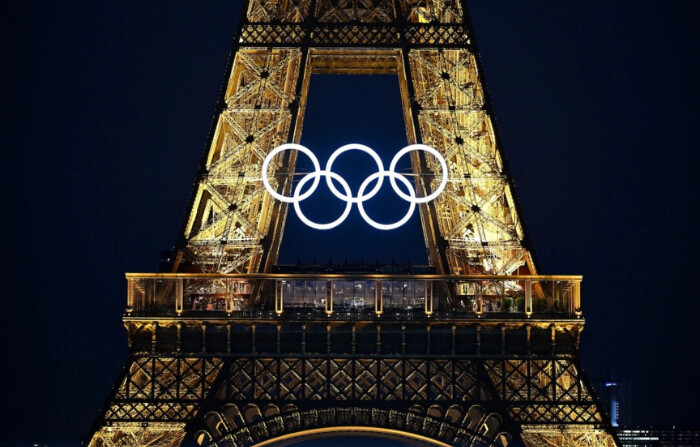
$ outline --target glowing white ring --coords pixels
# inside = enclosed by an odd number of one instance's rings
[[[286,150],[291,149],[302,152],[310,158],[314,166],[316,172],[321,171],[320,165],[317,159],[311,150],[298,144],[288,143],[280,146],[271,151],[266,157],[263,162],[262,169],[262,180],[268,192],[279,201],[286,203],[294,203],[305,199],[314,193],[320,181],[320,176],[316,177],[314,182],[307,192],[298,197],[286,197],[276,192],[272,187],[267,177],[270,162],[275,155]]]
[[[349,144],[341,147],[333,152],[326,165],[326,171],[331,172],[333,163],[338,156],[347,151],[354,150],[358,150],[367,153],[373,158],[376,163],[378,168],[378,172],[385,172],[381,159],[375,151],[365,145],[357,144]],[[348,201],[352,203],[360,203],[373,197],[379,192],[383,183],[383,176],[380,176],[378,181],[374,188],[364,197],[361,192],[358,192],[358,197],[353,197],[351,193],[346,196],[344,196],[336,189],[329,175],[326,179],[328,186],[334,196],[341,200]]]
[[[395,192],[404,200],[417,203],[426,203],[436,198],[444,189],[446,185],[448,177],[448,169],[445,161],[441,154],[435,149],[429,146],[420,144],[413,144],[404,148],[395,155],[390,165],[389,172],[394,172],[398,160],[406,153],[416,150],[422,150],[427,152],[434,156],[440,162],[442,169],[442,180],[436,191],[429,195],[421,198],[410,197],[404,194],[397,186],[393,176],[390,176],[390,181]]]
[[[321,170],[318,160],[310,150],[303,146],[289,142],[274,149],[266,156],[262,166],[262,180],[268,192],[277,199],[285,203],[293,203],[296,212],[302,222],[315,229],[325,230],[334,228],[342,223],[350,213],[353,203],[357,203],[360,213],[365,221],[372,227],[382,230],[391,230],[399,227],[408,221],[413,213],[417,203],[425,203],[437,197],[445,188],[448,177],[448,170],[446,162],[439,152],[434,148],[420,144],[409,145],[398,152],[393,158],[388,171],[384,170],[382,161],[376,153],[369,147],[359,144],[351,144],[343,146],[335,151],[328,160],[325,170]],[[442,180],[436,191],[425,197],[418,198],[412,184],[402,175],[395,172],[395,168],[400,158],[407,153],[416,150],[423,150],[437,158],[442,168]],[[272,187],[267,177],[270,162],[274,156],[287,149],[297,150],[308,156],[314,165],[315,171],[302,177],[294,190],[293,196],[287,197],[276,192]],[[380,189],[386,176],[388,176],[393,190],[404,200],[410,203],[409,210],[403,218],[392,224],[383,224],[376,222],[369,217],[364,209],[363,203],[376,195]],[[299,204],[316,191],[321,176],[325,176],[328,187],[335,197],[346,202],[346,208],[340,217],[331,223],[319,224],[308,219],[302,212]],[[350,150],[359,150],[369,154],[375,161],[380,171],[367,177],[360,186],[357,197],[353,196],[352,191],[345,179],[336,173],[332,172],[332,164],[339,155]],[[408,188],[408,195],[399,189],[396,183],[396,177]],[[366,187],[377,178],[377,183],[370,192],[364,194]],[[336,187],[331,180],[337,180],[345,191],[344,196]],[[303,186],[313,179],[313,183],[309,190],[302,194]]]
[[[310,227],[320,230],[326,230],[334,228],[342,223],[348,216],[352,208],[352,201],[346,201],[347,205],[344,211],[340,217],[334,221],[326,224],[318,224],[308,219],[302,212],[299,204],[301,200],[299,193],[302,189],[303,185],[312,178],[314,178],[318,181],[321,176],[331,177],[339,182],[346,192],[348,196],[352,197],[352,192],[348,184],[345,179],[336,173],[329,171],[317,171],[304,176],[297,185],[294,191],[293,202],[294,208],[300,220]]]
[[[358,210],[365,221],[371,226],[380,230],[393,230],[405,224],[411,218],[416,206],[416,202],[412,200],[410,202],[409,210],[403,218],[392,224],[382,224],[375,221],[368,216],[364,209],[363,201],[358,202]],[[372,174],[365,179],[361,185],[358,192],[358,196],[361,196],[368,184],[376,177],[381,180],[384,176],[389,176],[391,181],[392,179],[397,178],[405,184],[410,192],[411,198],[415,199],[415,190],[409,181],[403,176],[392,171],[385,171]]]

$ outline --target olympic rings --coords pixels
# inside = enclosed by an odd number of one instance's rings
[[[293,201],[294,208],[300,220],[310,227],[321,230],[331,229],[341,224],[348,216],[352,208],[352,202],[348,200],[344,211],[339,219],[327,224],[319,224],[312,221],[305,216],[301,210],[299,204],[301,200],[299,193],[304,185],[310,178],[314,177],[316,181],[314,185],[316,185],[321,176],[331,177],[338,181],[346,192],[347,196],[352,196],[352,192],[348,184],[345,179],[336,173],[329,171],[317,171],[304,176],[298,184],[294,192]],[[316,190],[313,185],[309,190]]]
[[[398,160],[406,153],[416,150],[422,150],[431,154],[440,162],[442,170],[442,181],[434,193],[425,197],[415,199],[415,203],[426,203],[436,198],[442,191],[446,185],[448,177],[448,170],[446,162],[439,152],[435,149],[429,146],[420,144],[413,144],[404,148],[395,155],[391,162],[389,172],[393,173]],[[396,185],[394,176],[390,176],[390,181],[395,192],[402,198],[407,201],[413,202],[415,196],[411,197],[405,195]]]
[[[277,199],[285,203],[291,203],[303,200],[309,197],[316,189],[321,178],[317,176],[311,188],[304,194],[298,197],[289,198],[277,193],[272,187],[269,182],[267,175],[269,164],[274,156],[279,153],[289,149],[297,150],[307,155],[311,160],[317,173],[320,169],[320,165],[317,158],[315,156],[308,148],[294,143],[287,143],[289,144],[284,144],[272,150],[266,157],[262,166],[262,180],[268,192]]]
[[[348,144],[339,148],[332,154],[327,163],[326,167],[326,171],[330,172],[332,169],[332,164],[338,156],[344,152],[352,150],[357,150],[362,151],[368,154],[375,160],[379,172],[384,172],[383,164],[378,154],[369,147],[359,144]],[[376,186],[370,191],[366,197],[359,193],[357,198],[352,197],[351,193],[345,196],[342,196],[335,187],[329,176],[327,176],[326,179],[327,184],[332,193],[341,200],[345,200],[351,203],[360,203],[370,199],[380,190],[383,182],[383,176],[380,176]]]
[[[448,170],[446,162],[439,152],[432,147],[420,144],[409,145],[398,152],[391,161],[389,171],[384,170],[384,166],[378,154],[369,147],[359,144],[348,144],[337,149],[330,157],[324,170],[321,169],[318,160],[312,152],[307,148],[298,144],[291,143],[280,146],[272,150],[263,161],[262,170],[262,180],[268,192],[275,198],[285,203],[292,203],[299,218],[307,225],[315,229],[324,230],[335,228],[345,220],[351,211],[353,203],[357,203],[359,212],[367,224],[379,230],[390,230],[400,227],[410,219],[418,203],[425,203],[436,198],[445,188],[448,178]],[[435,157],[440,163],[442,170],[442,179],[437,189],[430,195],[423,197],[416,197],[416,192],[412,184],[406,177],[395,172],[396,165],[401,157],[410,152],[419,150],[427,152]],[[268,170],[273,157],[284,150],[296,150],[303,153],[311,159],[315,171],[304,176],[296,186],[291,197],[283,196],[274,190],[268,180]],[[404,200],[410,203],[407,213],[399,221],[389,224],[384,224],[376,222],[367,215],[363,203],[377,194],[383,185],[384,177],[389,177],[392,188],[396,194]],[[337,198],[346,202],[345,209],[339,218],[329,223],[317,223],[307,218],[301,210],[300,203],[314,193],[318,186],[322,176],[326,178],[326,182],[331,193]],[[338,174],[332,171],[332,166],[335,160],[343,153],[352,150],[356,150],[364,152],[371,156],[377,165],[378,171],[368,176],[361,184],[357,196],[353,196],[352,191],[346,180]],[[407,187],[408,194],[404,193],[396,183],[397,179]],[[344,191],[344,195],[337,189],[332,180],[338,181]],[[302,194],[303,187],[311,180],[314,181],[307,191]],[[364,192],[372,181],[376,181],[376,185],[367,193]]]
[[[394,178],[397,178],[403,182],[407,187],[410,193],[410,203],[409,210],[403,218],[392,224],[380,224],[369,217],[364,210],[363,202],[358,202],[358,210],[365,221],[372,227],[382,230],[391,230],[400,227],[408,221],[414,212],[417,201],[413,200],[416,198],[414,189],[410,182],[403,176],[391,171],[385,171],[372,174],[361,184],[358,192],[358,196],[361,196],[367,186],[375,177],[380,179],[380,183],[383,177],[388,175],[393,182]],[[397,192],[397,187],[393,189]]]

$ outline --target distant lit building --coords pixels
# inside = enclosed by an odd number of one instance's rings
[[[666,426],[628,426],[624,427],[618,427],[616,431],[622,447],[700,447],[700,426],[690,427]]]
[[[626,380],[618,377],[613,370],[605,379],[595,384],[594,387],[603,407],[610,418],[613,427],[628,426],[632,424],[631,405],[631,389],[630,385]]]

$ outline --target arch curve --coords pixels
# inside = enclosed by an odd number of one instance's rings
[[[282,447],[313,439],[342,436],[365,436],[375,438],[380,438],[399,441],[420,447],[452,447],[448,444],[411,433],[401,431],[375,427],[355,426],[343,426],[341,427],[329,427],[305,430],[284,435],[255,444],[253,447]]]
[[[496,430],[500,425],[500,416],[493,413],[486,415],[481,407],[473,406],[466,410],[454,405],[442,407],[438,403],[426,408],[416,405],[404,408],[377,408],[358,406],[345,406],[302,408],[292,403],[282,406],[268,404],[259,409],[255,403],[248,403],[240,410],[236,404],[230,403],[223,407],[219,418],[214,416],[215,411],[206,412],[205,423],[198,427],[196,440],[202,447],[221,447],[227,445],[266,447],[279,447],[309,439],[345,435],[357,435],[397,440],[425,447],[446,446],[464,447],[477,446],[489,446],[508,447],[512,438],[508,433]],[[235,418],[236,424],[215,424],[216,429],[212,430],[212,421],[230,421]],[[473,417],[459,417],[466,412]]]

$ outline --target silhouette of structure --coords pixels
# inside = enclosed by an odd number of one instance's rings
[[[601,403],[607,414],[613,427],[628,426],[632,425],[631,402],[631,390],[630,385],[627,380],[619,376],[612,370],[604,379],[594,384],[594,388],[601,401]]]
[[[216,446],[275,445],[331,434],[362,433],[432,445],[475,446],[545,445],[616,446],[611,427],[581,368],[577,351],[583,324],[579,276],[537,275],[503,159],[465,2],[458,0],[251,0],[246,2],[228,68],[228,78],[174,257],[172,273],[127,274],[128,294],[124,318],[130,350],[128,360],[90,435],[90,446],[133,445],[175,446],[191,435],[199,444]],[[296,151],[276,155],[267,173],[260,170],[266,155],[280,144],[299,141],[311,73],[394,74],[399,78],[408,142],[434,146],[447,162],[449,182],[440,197],[418,206],[430,265],[395,271],[382,267],[293,268],[276,266],[288,206],[266,192],[260,179],[265,175],[276,190],[288,196],[293,189]],[[444,178],[436,158],[415,151],[410,155],[417,195],[428,196]]]

